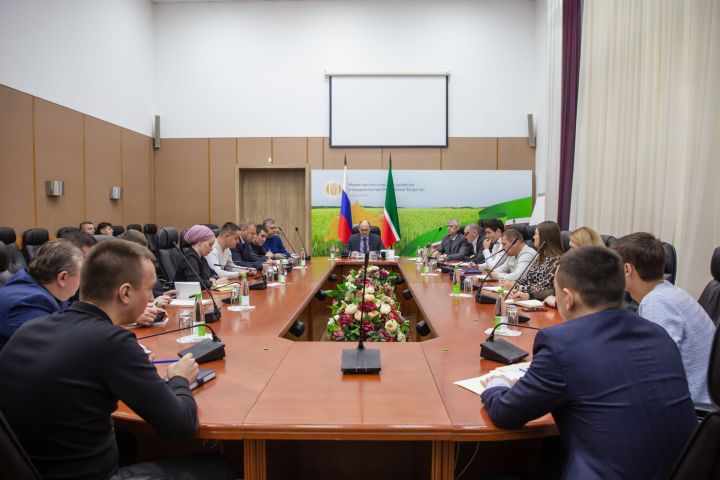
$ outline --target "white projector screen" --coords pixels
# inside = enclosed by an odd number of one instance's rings
[[[448,75],[356,75],[329,76],[330,102],[330,130],[329,135],[331,147],[446,147],[448,139]]]

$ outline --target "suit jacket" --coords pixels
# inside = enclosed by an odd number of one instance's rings
[[[241,240],[236,247],[231,249],[232,258],[234,263],[239,266],[258,269],[262,269],[262,262],[265,260],[256,256],[253,252],[250,242],[244,242]]]
[[[467,260],[472,254],[472,247],[461,233],[457,233],[454,239],[451,239],[450,235],[445,236],[442,240],[440,248],[438,249],[439,253],[447,255],[446,259],[451,260]]]
[[[360,252],[360,233],[351,235],[343,250],[343,256],[349,256],[351,252],[355,251]],[[379,251],[383,248],[382,245],[380,236],[371,232],[368,237],[368,242],[370,251]]]
[[[534,343],[532,363],[526,374],[512,387],[493,387],[483,391],[482,398],[490,417],[498,427],[512,429],[519,428],[529,421],[551,412],[567,449],[567,460],[562,477],[570,479],[665,479],[697,424],[679,350],[672,339],[662,327],[621,309],[591,314],[538,332]]]
[[[484,238],[483,234],[476,239],[475,249],[473,249],[473,246],[469,241],[468,244],[470,247],[468,261],[472,262],[478,265],[482,264],[484,261],[484,257],[482,245],[482,242]]]

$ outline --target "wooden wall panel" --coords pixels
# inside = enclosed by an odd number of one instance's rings
[[[448,148],[442,150],[442,169],[467,170],[493,170],[497,169],[497,151],[498,139],[494,137],[486,138],[450,137],[448,144]]]
[[[285,167],[304,168],[308,162],[308,141],[307,137],[274,137],[272,140],[272,158],[274,167]]]
[[[208,223],[209,219],[208,162],[208,139],[163,139],[161,148],[155,151],[155,210],[157,227],[170,226],[176,227],[179,231],[183,228],[200,223]]]
[[[348,165],[348,169],[382,169],[382,149],[376,148],[338,149],[329,147],[329,142],[328,138],[324,138],[324,160],[323,169],[342,169],[344,157],[347,156]]]
[[[96,223],[105,221],[117,225],[123,223],[122,212],[122,200],[110,200],[109,195],[110,186],[122,186],[121,143],[121,127],[90,117],[86,116],[84,123],[85,149],[85,214],[83,218]]]
[[[228,221],[237,221],[235,195],[238,172],[236,165],[236,138],[219,138],[210,140],[210,223],[221,225]]]
[[[271,137],[255,138],[237,138],[237,163],[240,168],[262,168],[267,167],[267,160],[272,154]]]
[[[306,216],[308,212],[304,202],[297,200],[305,198],[305,169],[241,169],[240,174],[240,220],[248,219],[258,223],[267,218],[274,218],[290,239],[291,244],[299,251],[299,242],[294,231],[295,226],[301,229],[306,225]],[[307,246],[307,232],[302,232],[305,236],[304,240]],[[286,249],[293,250],[286,244]]]
[[[142,225],[146,223],[154,223],[151,207],[152,193],[153,186],[151,177],[152,163],[151,138],[122,128],[122,175],[123,197],[122,201],[123,211],[123,224],[138,223]]]
[[[33,97],[29,95],[7,87],[0,85],[0,169],[3,173],[2,185],[0,189],[0,226],[8,226],[14,228],[19,239],[23,231],[35,226],[35,204],[33,170]]]
[[[83,132],[83,115],[77,112],[40,99],[36,99],[34,119],[35,131],[35,168],[37,215],[37,225],[48,229],[52,236],[61,226],[77,226],[85,217],[84,207]],[[63,197],[45,197],[45,180],[64,180],[65,192]]]
[[[388,169],[390,154],[392,154],[393,164],[393,169],[441,169],[441,154],[440,149],[430,148],[408,148],[404,149],[382,149],[382,169]]]
[[[323,169],[324,149],[324,142],[323,138],[319,137],[309,137],[308,140],[308,164],[311,169]]]
[[[523,137],[516,138],[498,138],[498,170],[534,170],[535,158],[535,150],[529,147],[527,138]]]

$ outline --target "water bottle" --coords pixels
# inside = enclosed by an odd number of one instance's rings
[[[286,273],[284,264],[285,260],[281,260],[278,262],[277,269],[277,283],[281,285],[284,285],[286,281]]]
[[[498,296],[496,300],[495,308],[494,327],[505,321],[506,317],[506,306],[504,300],[504,291],[502,287],[498,291]],[[503,330],[505,326],[500,326],[497,330]]]
[[[304,247],[301,251],[300,262],[300,267],[304,268],[306,265],[306,253],[304,249]]]
[[[453,271],[453,280],[452,293],[458,295],[461,293],[462,286],[461,279],[461,271],[459,267],[457,266],[456,265]]]
[[[336,255],[336,247],[333,243],[330,247],[330,260],[334,260]]]
[[[192,332],[199,337],[204,337],[205,335],[204,312],[201,294],[197,293],[199,294],[195,294],[194,305],[194,322],[193,324],[196,328]]]
[[[242,308],[247,308],[250,306],[249,289],[249,284],[247,278],[247,274],[243,272],[240,288],[240,295],[241,301],[240,303]]]
[[[422,268],[421,272],[424,273],[429,273],[428,258],[428,252],[426,248],[423,252],[422,261]]]

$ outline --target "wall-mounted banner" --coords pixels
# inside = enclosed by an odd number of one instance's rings
[[[403,255],[414,255],[416,248],[436,237],[438,227],[443,227],[443,232],[437,235],[437,241],[445,234],[446,221],[454,217],[464,224],[490,218],[499,218],[507,222],[527,222],[532,213],[532,170],[397,170],[393,172],[401,236],[400,242],[393,247]],[[311,199],[312,245],[313,255],[320,256],[327,255],[331,244],[339,245],[338,228],[343,170],[313,170],[311,178]],[[386,193],[387,170],[347,170],[347,191],[352,207],[352,220],[355,225],[365,219],[375,226],[381,227]]]

